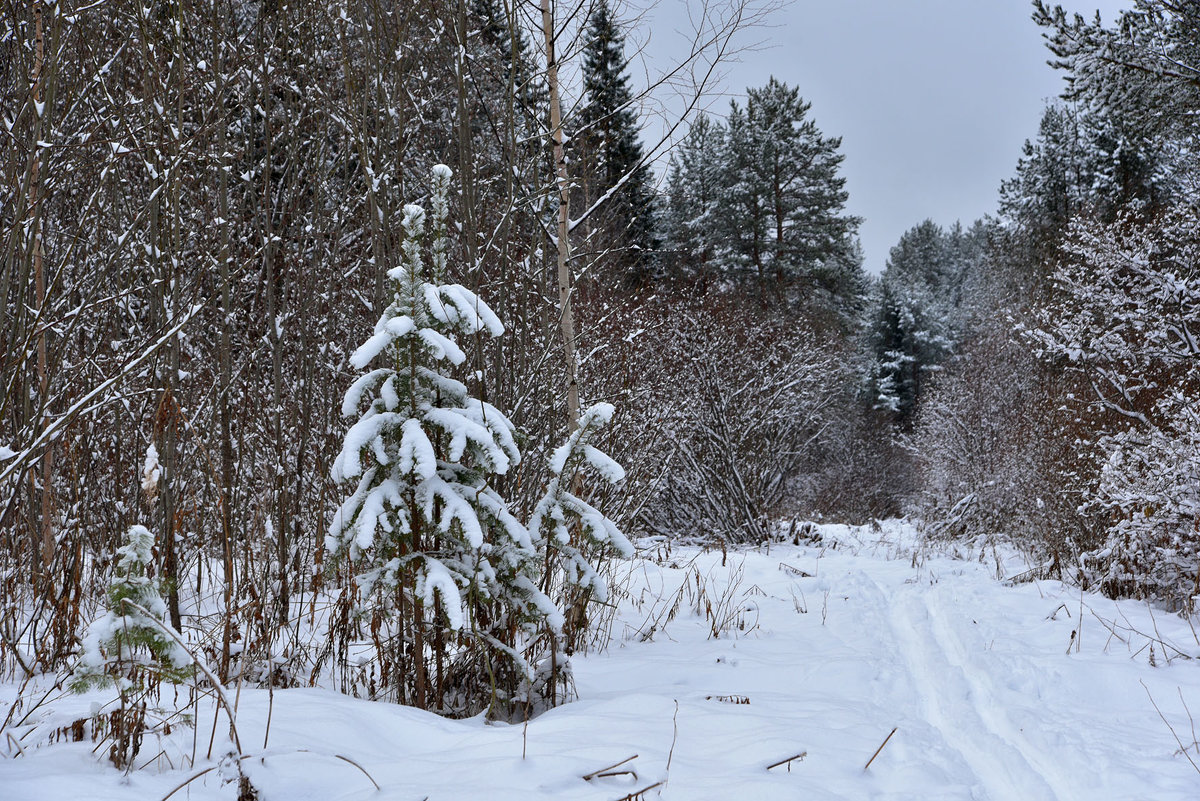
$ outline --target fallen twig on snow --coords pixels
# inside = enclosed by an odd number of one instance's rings
[[[705,696],[705,700],[714,700],[719,702],[737,705],[750,705],[750,700],[748,696],[740,695],[727,695],[711,696]]]
[[[767,766],[766,770],[770,771],[775,768],[780,766],[787,765],[789,773],[791,762],[805,759],[807,755],[807,751],[802,751],[794,755]]]
[[[637,773],[631,770],[622,771],[615,773],[610,772],[619,767],[638,758],[638,753],[634,755],[608,766],[584,775],[581,777],[586,781],[590,781],[595,778],[615,775],[632,774],[636,780]]]
[[[864,772],[868,769],[874,760],[887,744],[898,729],[898,726],[892,729],[891,731],[876,750],[863,768]]]
[[[1061,603],[1044,619],[1051,620],[1056,620],[1057,613],[1061,610],[1066,612],[1069,619],[1071,614],[1065,603]]]

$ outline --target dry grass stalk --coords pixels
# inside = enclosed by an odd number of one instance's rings
[[[794,755],[776,762],[767,766],[766,770],[770,771],[775,768],[786,765],[789,773],[792,761],[801,761],[805,759],[807,755],[807,751],[802,751]]]
[[[719,696],[706,696],[705,700],[714,700],[719,702],[740,705],[750,705],[750,700],[748,696],[740,695],[721,695]]]
[[[1190,710],[1187,710],[1186,701],[1183,708],[1188,711],[1189,719],[1192,723],[1193,729],[1193,743],[1189,746],[1185,746],[1175,729],[1167,719],[1155,701],[1150,691],[1145,682],[1139,679],[1152,705],[1159,716],[1167,726],[1180,748],[1177,753],[1182,753],[1196,771],[1200,774],[1200,767],[1192,758],[1188,751],[1192,747],[1196,747],[1199,754],[1200,752],[1200,741],[1196,740],[1195,734],[1194,721],[1191,717]],[[1183,701],[1182,692],[1180,689],[1180,695],[1181,701]]]
[[[270,756],[278,756],[283,754],[294,753],[316,754],[330,756],[348,763],[356,768],[371,781],[377,791],[382,789],[369,773],[357,762],[341,754],[324,754],[306,749],[293,749],[287,751],[279,752],[241,755],[237,757],[237,763],[254,758],[264,759]],[[197,779],[221,767],[220,765],[213,765],[196,773],[177,786],[164,796],[160,801],[165,801]]]
[[[638,758],[639,754],[635,754],[618,762],[582,776],[585,781],[590,781],[595,778],[616,775],[631,774],[636,778],[636,773],[631,770],[611,773],[615,769]]]
[[[665,781],[660,781],[646,787],[631,793],[616,800],[619,801],[643,801],[646,793],[651,790],[664,785]]]
[[[678,702],[676,699],[673,717],[673,736],[666,766],[666,770],[668,775],[673,757],[673,752],[677,741],[678,733],[678,729],[677,720],[679,708]]]
[[[898,729],[898,727],[894,727],[873,754],[864,767],[864,772],[868,769],[874,760],[887,744]]]

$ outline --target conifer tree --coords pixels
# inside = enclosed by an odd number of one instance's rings
[[[177,684],[186,680],[194,673],[194,661],[166,621],[168,611],[158,582],[147,573],[153,562],[154,535],[143,526],[133,525],[127,532],[124,545],[117,550],[115,574],[107,590],[107,613],[92,624],[83,642],[81,655],[68,684],[74,692],[83,692],[96,687],[116,687],[121,707],[108,715],[107,724],[112,743],[108,754],[118,768],[128,767],[139,752],[143,734],[150,725],[147,719],[147,696],[164,681]]]
[[[717,206],[722,188],[722,173],[725,150],[725,131],[723,125],[703,113],[692,123],[687,136],[671,158],[667,181],[667,208],[665,218],[666,247],[671,260],[669,274],[673,280],[706,282],[717,273],[718,240],[714,233],[717,227]]]
[[[71,687],[80,692],[95,686],[117,686],[123,692],[145,689],[147,681],[182,682],[192,675],[192,656],[164,631],[167,611],[159,583],[148,575],[148,568],[153,565],[154,535],[143,526],[134,525],[127,532],[124,545],[116,551],[117,561],[114,577],[107,591],[107,613],[92,625],[83,643],[81,658],[72,676]]]
[[[1131,8],[1122,11],[1115,25],[1105,28],[1098,15],[1092,20],[1066,13],[1061,6],[1051,6],[1042,0],[1034,0],[1033,21],[1043,28],[1047,46],[1056,59],[1051,64],[1066,71],[1068,88],[1063,96],[1080,102],[1081,108],[1104,109],[1107,114],[1129,123],[1131,128],[1155,140],[1195,135],[1194,117],[1200,108],[1200,4],[1175,0],[1135,0]]]
[[[843,212],[846,200],[845,179],[837,173],[844,156],[837,152],[841,138],[823,136],[808,114],[812,106],[801,98],[798,91],[772,77],[766,87],[749,90],[745,108],[733,100],[728,121],[725,191],[719,213],[732,266],[758,282],[761,293],[781,294],[784,287],[797,284],[818,285],[825,276],[838,274],[837,264],[855,265],[853,238],[860,220]]]
[[[959,228],[948,234],[930,220],[926,220],[905,233],[891,251],[886,269],[880,280],[871,338],[877,361],[873,378],[876,405],[896,414],[898,422],[907,423],[916,407],[927,374],[938,369],[952,352],[957,334],[953,322],[956,315],[957,290],[963,280],[959,241],[964,236]]]
[[[1071,216],[1081,210],[1082,196],[1087,182],[1076,115],[1070,107],[1050,103],[1042,114],[1037,139],[1026,141],[1014,177],[1003,182],[1000,191],[1000,213],[1009,220],[1023,227],[1026,239],[1044,240],[1065,230]]]
[[[523,147],[518,147],[521,158],[529,158],[536,150],[537,132],[545,117],[544,89],[534,67],[529,40],[523,29],[507,16],[506,9],[496,0],[471,0],[469,5],[472,24],[478,28],[470,33],[473,46],[472,56],[469,60],[470,78],[478,105],[470,124],[481,132],[481,138],[495,148],[509,147],[506,137],[514,134]],[[488,154],[488,158],[499,161],[498,154]],[[517,159],[517,153],[508,153],[509,158]]]
[[[605,259],[609,269],[614,272],[628,285],[640,284],[652,277],[657,247],[655,197],[649,165],[645,163],[624,50],[624,35],[606,0],[600,0],[591,13],[582,67],[586,98],[577,121],[579,145],[584,164],[585,208],[602,201],[604,207],[599,219],[607,241],[600,246],[616,248],[617,252]]]
[[[1170,182],[1163,170],[1166,158],[1162,147],[1152,144],[1127,121],[1099,107],[1084,111],[1055,103],[1045,109],[1036,140],[1026,143],[1014,177],[1001,184],[1000,213],[1021,230],[1022,238],[1035,263],[1048,263],[1075,215],[1084,215],[1108,222],[1131,204],[1149,212],[1161,206],[1166,196],[1163,190]]]
[[[535,554],[529,533],[487,481],[520,461],[512,424],[496,407],[469,395],[466,386],[449,374],[466,359],[460,339],[480,333],[501,336],[504,327],[483,301],[462,285],[447,283],[449,168],[439,164],[432,172],[432,241],[426,242],[424,209],[413,204],[404,207],[404,263],[388,272],[393,295],[373,334],[350,358],[360,370],[377,361],[380,365],[356,381],[346,393],[341,412],[352,418],[366,399],[367,409],[347,433],[331,473],[336,482],[356,482],[355,489],[334,516],[326,548],[362,567],[357,579],[363,597],[393,625],[402,653],[397,670],[398,700],[421,707],[443,709],[452,702],[463,712],[493,705],[531,672],[519,653],[517,638],[561,617],[535,583]],[[492,680],[470,672],[496,671],[513,680],[488,697]],[[450,639],[472,643],[467,653],[449,651]]]
[[[614,409],[609,403],[599,403],[585,410],[567,441],[554,452],[550,462],[550,478],[545,491],[534,511],[530,529],[536,547],[544,552],[547,569],[543,577],[543,588],[564,600],[568,616],[564,633],[566,651],[570,653],[587,629],[587,607],[593,601],[604,603],[608,601],[608,585],[595,566],[596,558],[613,553],[627,557],[633,555],[633,546],[615,524],[580,496],[577,484],[585,469],[596,474],[606,483],[616,484],[626,476],[621,466],[592,444],[600,430],[611,422]]]

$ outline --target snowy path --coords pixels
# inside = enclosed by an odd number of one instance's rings
[[[898,594],[892,616],[892,634],[900,645],[906,667],[915,686],[927,723],[935,729],[947,745],[959,751],[977,778],[983,793],[978,797],[992,799],[1071,799],[1076,796],[1060,779],[1055,769],[1038,756],[1025,737],[1005,719],[1005,700],[986,688],[984,681],[972,676],[974,668],[967,666],[962,643],[948,626],[935,593],[909,591]]]
[[[270,710],[270,757],[243,762],[266,801],[454,801],[459,799],[613,801],[662,781],[642,798],[684,801],[877,799],[881,801],[1100,801],[1153,798],[1157,801],[1196,801],[1200,780],[1146,696],[1149,691],[1198,763],[1200,752],[1184,703],[1200,714],[1200,659],[1164,659],[1163,646],[1200,658],[1200,645],[1185,621],[1133,602],[1117,604],[1050,581],[1005,588],[996,579],[996,560],[963,560],[919,550],[908,527],[887,525],[881,533],[828,525],[822,543],[728,553],[660,548],[651,560],[628,565],[631,581],[607,651],[574,660],[580,700],[548,712],[524,726],[445,720],[416,710],[353,699],[322,689],[277,691],[272,711],[266,692],[243,689],[238,720],[243,741],[262,743]],[[86,713],[90,698],[67,697],[25,738],[25,756],[0,760],[0,799],[127,801],[158,798],[209,762],[188,770],[151,767],[126,779],[91,755],[91,743],[38,744],[48,731]],[[235,797],[213,771],[175,797],[206,801]],[[631,774],[584,781],[583,775],[635,755]],[[176,734],[164,747],[176,765],[191,752],[191,734]],[[383,788],[379,791],[334,754],[344,754],[362,765]],[[897,731],[866,771],[864,764],[894,726]],[[0,714],[17,691],[0,685]],[[714,638],[710,607],[727,622]],[[1066,652],[1081,630],[1083,648]],[[788,767],[768,765],[804,753]],[[210,718],[199,721],[206,741]]]

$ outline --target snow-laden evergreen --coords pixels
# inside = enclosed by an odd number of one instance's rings
[[[611,422],[614,411],[612,404],[598,403],[585,410],[567,441],[554,452],[550,464],[551,477],[544,494],[534,511],[530,530],[537,548],[558,554],[563,572],[563,584],[575,587],[602,603],[608,601],[609,593],[607,584],[594,565],[593,554],[611,551],[623,557],[633,556],[633,546],[615,523],[576,493],[571,485],[583,470],[588,469],[608,483],[615,484],[625,478],[624,468],[591,443],[599,430]],[[572,536],[572,529],[577,529],[580,536]]]
[[[671,156],[667,177],[666,210],[664,221],[666,245],[673,267],[668,276],[674,280],[685,282],[698,281],[702,284],[719,276],[722,270],[718,255],[718,244],[714,232],[719,224],[718,203],[724,184],[725,127],[707,115],[701,114],[693,122],[684,140]]]
[[[496,407],[474,397],[451,373],[465,361],[462,338],[480,334],[501,336],[504,327],[484,302],[464,286],[447,282],[449,168],[439,164],[432,172],[431,232],[427,242],[425,210],[415,204],[404,207],[404,263],[388,272],[394,293],[370,337],[349,359],[359,369],[378,363],[347,390],[341,412],[351,418],[365,405],[365,410],[345,435],[343,447],[332,468],[333,479],[354,489],[334,515],[325,544],[332,553],[348,557],[360,572],[356,577],[363,598],[398,622],[402,648],[412,642],[412,663],[413,695],[401,694],[401,699],[440,707],[451,672],[442,662],[455,653],[425,654],[422,644],[451,636],[506,654],[521,675],[530,673],[519,652],[518,631],[531,636],[544,623],[556,628],[562,617],[536,584],[536,556],[530,533],[488,481],[521,461],[512,423]]]
[[[664,225],[671,262],[667,274],[676,281],[697,282],[703,287],[714,279],[744,286],[757,284],[759,297],[793,298],[835,314],[843,326],[854,327],[866,287],[861,251],[856,238],[860,219],[846,213],[845,177],[839,174],[843,158],[840,138],[824,136],[810,115],[811,107],[795,88],[772,77],[765,87],[748,89],[745,105],[732,101],[726,125],[700,115],[672,158],[668,174]]]
[[[658,247],[658,216],[653,173],[645,158],[639,138],[640,122],[625,49],[623,27],[614,16],[607,0],[599,0],[589,12],[581,69],[585,97],[575,122],[578,132],[575,141],[584,174],[585,207],[604,202],[596,223],[611,234],[614,252],[606,258],[607,268],[615,270],[615,277],[630,285],[642,284],[651,278]]]
[[[153,564],[154,535],[142,525],[134,525],[127,531],[125,543],[116,553],[117,561],[114,577],[107,591],[107,613],[93,623],[82,643],[81,655],[69,682],[73,690],[81,692],[93,687],[116,686],[122,694],[141,691],[148,684],[164,680],[175,683],[183,682],[192,674],[194,659],[178,641],[168,634],[169,624],[165,622],[167,610],[158,581],[148,575],[148,567]]]

